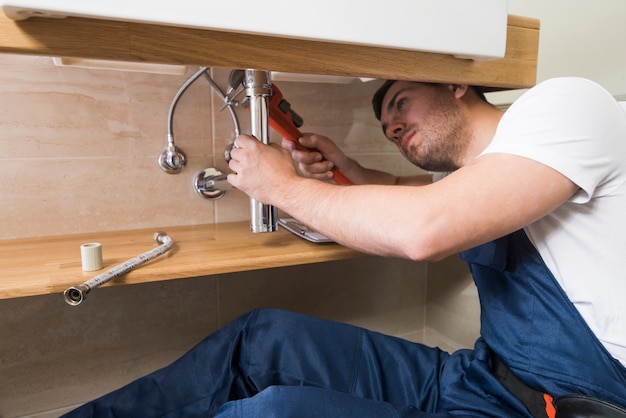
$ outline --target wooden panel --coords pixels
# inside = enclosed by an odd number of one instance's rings
[[[476,62],[447,55],[412,51],[272,37],[167,26],[76,18],[56,19],[33,18],[17,22],[0,15],[0,52],[57,56],[73,56],[77,57],[177,64],[190,64],[229,68],[253,68],[262,70],[384,78],[438,82],[461,82],[501,89],[529,87],[535,85],[539,34],[539,22],[535,19],[509,16],[506,58],[484,62]]]
[[[16,22],[11,20],[0,11],[0,51],[5,52],[52,56],[79,56],[90,58],[133,60],[129,54],[130,46],[128,38],[129,30],[128,24],[123,22],[101,21],[94,21],[86,19],[53,19],[39,18]]]
[[[165,228],[164,231],[176,242],[169,252],[110,282],[104,286],[133,284],[277,267],[330,261],[358,257],[360,253],[334,243],[320,244],[310,243],[282,229],[274,233],[252,234],[248,222],[231,223]],[[125,231],[0,241],[0,299],[62,292],[69,287],[83,282],[159,245],[152,240],[153,230]],[[96,241],[102,243],[104,269],[94,272],[82,272],[80,249],[81,244]]]

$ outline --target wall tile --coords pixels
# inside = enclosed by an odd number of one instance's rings
[[[188,280],[159,282],[130,286],[103,287],[93,292],[84,303],[76,307],[67,306],[60,294],[5,300],[0,300],[0,354],[0,416],[9,418],[79,404],[103,394],[167,364],[180,356],[217,327],[216,294],[216,282],[214,278],[197,278]]]
[[[12,56],[2,54],[0,58],[0,178],[4,203],[0,209],[0,218],[12,221],[3,223],[0,239],[165,226],[215,222],[214,203],[197,196],[191,187],[192,179],[202,168],[212,164],[211,90],[207,83],[189,89],[181,99],[174,120],[174,131],[177,141],[189,156],[188,168],[179,175],[167,175],[157,166],[157,158],[167,144],[167,116],[171,99],[187,77],[54,67],[50,58]]]
[[[474,343],[480,332],[480,308],[476,289],[466,263],[457,256],[451,256],[442,261],[428,264],[428,285],[427,326],[430,331],[429,335],[432,340],[426,342],[430,344],[441,345],[451,350],[465,347],[473,347]]]
[[[191,186],[192,180],[199,171],[208,166],[216,166],[227,172],[224,149],[234,138],[234,127],[227,111],[218,112],[224,103],[203,77],[196,80],[180,98],[173,119],[173,129],[176,142],[189,156],[188,168],[179,175],[166,175],[157,166],[155,162],[167,143],[167,116],[172,99],[182,84],[196,69],[191,67],[185,77],[53,66],[51,58],[18,56],[3,54],[0,59],[0,177],[5,204],[0,210],[1,218],[14,220],[3,225],[0,239],[139,228],[202,223],[240,221],[248,218],[248,200],[241,192],[231,191],[220,201],[207,201],[196,195]],[[366,165],[383,169],[394,168],[408,173],[413,169],[407,162],[395,167],[403,160],[383,136],[370,108],[369,99],[379,83],[354,81],[351,85],[283,82],[279,85],[284,95],[305,118],[304,130],[319,132],[336,140],[352,157],[365,161]],[[212,77],[225,91],[229,70],[212,70]],[[249,113],[240,106],[236,110],[243,132],[249,132]],[[273,131],[273,140],[280,140]]]
[[[278,307],[318,317],[337,320],[394,335],[398,335],[421,330],[424,322],[425,290],[425,264],[408,261],[375,257],[368,257],[363,259],[347,260],[328,263],[288,267],[259,271],[252,275],[244,273],[234,273],[220,276],[218,284],[220,312],[220,324],[224,324],[251,309],[263,307]]]
[[[292,106],[304,119],[303,132],[313,132],[327,136],[337,142],[345,152],[356,158],[359,154],[366,153],[395,151],[396,147],[385,139],[379,123],[374,116],[371,105],[371,97],[381,83],[380,81],[363,82],[356,80],[349,84],[328,84],[284,82],[280,84],[281,91],[290,102]]]
[[[193,176],[202,168],[197,158],[190,159],[188,170],[177,176],[167,175],[159,169],[154,158],[115,159],[100,157],[96,158],[51,159],[10,159],[0,164],[0,176],[3,180],[2,197],[5,204],[0,205],[0,218],[4,220],[0,234],[4,239],[77,233],[147,228],[154,227],[158,229],[174,225],[204,224],[214,222],[214,203],[198,197],[191,187]]]

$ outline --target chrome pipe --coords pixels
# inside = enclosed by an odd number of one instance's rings
[[[107,271],[88,280],[81,284],[69,288],[65,290],[64,295],[65,302],[72,306],[76,306],[82,303],[90,291],[110,281],[115,278],[125,274],[145,263],[165,253],[173,246],[174,242],[165,232],[155,232],[152,239],[161,244],[159,247],[155,248],[114,267]]]
[[[246,96],[248,99],[251,122],[251,134],[264,144],[269,144],[269,110],[268,101],[271,94],[271,81],[270,72],[266,71],[246,69],[243,82]],[[253,233],[278,231],[278,224],[275,206],[267,205],[250,198],[251,230]]]
[[[234,132],[234,138],[240,135],[240,124],[236,113],[234,109],[235,102],[231,101],[231,99],[222,90],[217,84],[210,76],[207,71],[204,74],[208,82],[224,103],[224,107],[226,107],[232,120]]]

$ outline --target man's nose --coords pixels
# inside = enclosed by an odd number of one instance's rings
[[[395,119],[390,122],[390,123],[386,125],[384,135],[391,140],[399,140],[401,136],[401,134],[404,128],[402,123],[399,120]]]

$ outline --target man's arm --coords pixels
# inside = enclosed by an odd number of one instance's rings
[[[432,183],[432,175],[427,174],[412,176],[396,176],[390,173],[363,167],[356,161],[346,156],[340,148],[330,139],[320,135],[309,134],[299,139],[301,145],[313,150],[309,152],[296,150],[294,143],[284,139],[282,144],[285,149],[289,150],[293,159],[296,163],[299,171],[303,176],[320,180],[328,181],[332,179],[332,168],[336,167],[354,183],[359,184],[404,185],[423,185]]]
[[[233,150],[230,166],[234,173],[228,176],[229,182],[259,201],[276,206],[340,243],[364,252],[420,260],[437,260],[513,232],[545,216],[563,203],[577,190],[577,186],[557,171],[533,160],[506,154],[492,154],[484,155],[439,181],[422,187],[374,185],[340,186],[302,177],[297,174],[288,151],[276,146],[264,145],[250,137],[243,136],[237,139],[240,148]]]

